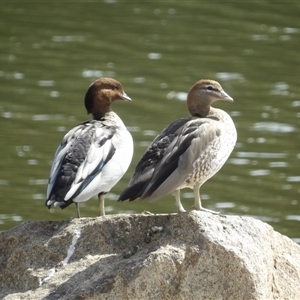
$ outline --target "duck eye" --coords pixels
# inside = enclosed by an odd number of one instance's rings
[[[117,90],[118,89],[118,85],[117,84],[113,84],[112,87],[113,90]]]
[[[213,90],[213,87],[212,86],[208,86],[207,89],[211,91]]]

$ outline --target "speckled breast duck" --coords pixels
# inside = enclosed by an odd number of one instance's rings
[[[190,90],[187,97],[187,107],[192,117],[183,118],[176,120],[163,130],[154,140],[148,148],[136,167],[135,171],[127,187],[119,197],[119,201],[129,200],[131,201],[137,198],[146,199],[152,202],[168,194],[173,192],[176,200],[176,204],[179,212],[185,212],[180,199],[180,190],[184,188],[189,188],[193,189],[195,197],[193,208],[197,210],[211,211],[202,207],[200,195],[200,189],[201,185],[218,172],[226,161],[235,146],[237,138],[237,134],[235,126],[230,116],[224,111],[210,106],[213,102],[219,100],[233,102],[233,100],[222,88],[218,82],[211,80],[200,80]]]
[[[130,164],[133,153],[133,141],[131,135],[118,115],[112,111],[111,105],[115,100],[119,99],[127,101],[131,101],[124,91],[122,85],[114,79],[110,78],[100,78],[91,84],[85,96],[85,105],[87,112],[93,114],[93,119],[82,123],[78,125],[66,134],[56,151],[52,166],[48,184],[46,206],[51,207],[51,205],[58,206],[64,208],[75,202],[77,210],[77,216],[80,218],[79,203],[86,201],[92,197],[98,195],[100,209],[99,215],[105,215],[104,202],[104,196],[121,178],[127,170]]]

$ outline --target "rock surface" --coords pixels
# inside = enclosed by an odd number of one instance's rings
[[[26,222],[10,230],[0,233],[0,299],[7,299],[159,299],[300,299],[300,246],[273,230],[271,226],[249,217],[226,216],[193,211],[185,214],[157,215],[148,214],[134,215],[118,215],[94,218],[71,219],[59,222]]]

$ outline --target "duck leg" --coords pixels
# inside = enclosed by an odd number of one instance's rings
[[[176,200],[176,204],[178,211],[178,213],[181,213],[186,212],[186,211],[182,205],[180,199],[180,190],[178,189],[174,191],[174,195]]]
[[[77,214],[77,218],[80,218],[80,214],[79,203],[75,202],[74,201],[76,208]]]
[[[201,204],[200,191],[200,184],[196,184],[193,189],[194,191],[195,201],[193,207],[192,205],[192,209],[208,212],[214,214],[219,214],[219,212],[215,212],[215,211],[203,208]]]
[[[105,216],[105,208],[104,201],[105,203],[104,199],[105,200],[104,198],[106,193],[102,192],[98,194],[99,206],[99,216]]]

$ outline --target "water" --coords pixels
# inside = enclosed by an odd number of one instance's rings
[[[83,105],[83,98],[89,84],[98,77],[109,76],[120,80],[127,94],[134,100],[132,104],[117,102],[113,107],[131,131],[135,142],[135,155],[129,171],[107,197],[106,210],[109,215],[120,212],[137,213],[147,210],[156,213],[170,213],[176,211],[173,197],[169,196],[154,203],[140,201],[117,203],[116,199],[128,182],[135,166],[148,145],[159,132],[173,120],[187,116],[184,99],[191,86],[200,78],[211,78],[219,81],[227,93],[235,99],[234,103],[219,103],[215,105],[230,113],[236,125],[238,133],[238,142],[226,165],[202,187],[201,192],[204,207],[216,210],[226,214],[247,215],[267,222],[280,232],[300,242],[299,226],[300,218],[300,167],[299,133],[300,103],[299,75],[300,5],[296,2],[283,3],[277,2],[207,3],[193,2],[139,2],[106,1],[99,3],[61,2],[25,3],[5,2],[0,9],[0,124],[1,128],[0,211],[0,230],[5,230],[27,220],[58,220],[76,216],[75,206],[71,206],[64,210],[56,209],[47,210],[44,205],[48,177],[54,153],[65,132],[88,118]],[[97,199],[91,199],[81,207],[82,217],[96,216],[98,212]],[[183,205],[188,209],[193,203],[192,190],[183,190]]]

